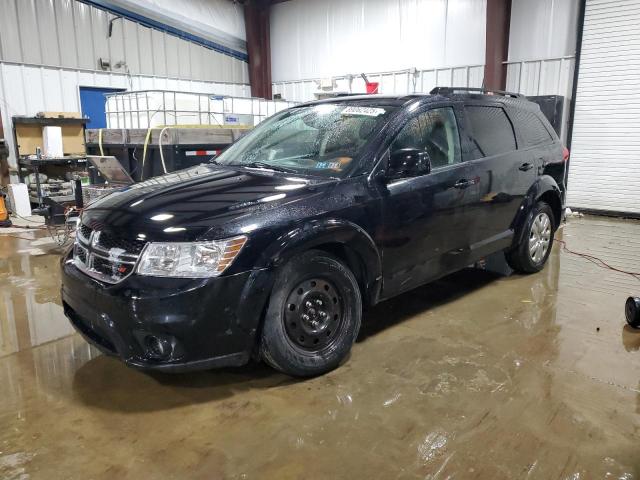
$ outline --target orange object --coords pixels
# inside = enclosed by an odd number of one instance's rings
[[[0,227],[7,227],[11,226],[11,222],[9,219],[8,211],[7,210],[4,199],[5,195],[0,193]]]

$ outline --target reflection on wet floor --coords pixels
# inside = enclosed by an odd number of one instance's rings
[[[48,342],[72,334],[73,329],[65,318],[62,310],[59,292],[60,286],[58,271],[58,265],[60,250],[51,239],[42,232],[26,231],[9,235],[0,235],[0,326],[0,357],[12,353]]]
[[[640,294],[640,281],[630,276],[603,269],[556,246],[545,270],[537,275],[505,277],[469,269],[381,304],[366,314],[360,337],[347,364],[325,376],[305,381],[290,379],[261,365],[176,376],[140,373],[101,355],[70,332],[58,300],[57,250],[0,234],[0,478],[369,478],[537,478],[541,479],[636,478],[640,473],[640,333],[624,326],[623,303],[628,294]],[[640,272],[640,222],[594,218],[573,219],[560,233],[570,249],[599,256],[615,267]]]

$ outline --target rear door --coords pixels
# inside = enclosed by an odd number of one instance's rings
[[[471,162],[479,181],[479,190],[480,200],[474,209],[475,213],[471,242],[475,257],[480,257],[497,250],[508,247],[511,243],[513,233],[511,229],[523,199],[536,177],[536,162],[532,152],[518,149],[515,132],[512,122],[501,103],[483,103],[465,104],[465,115],[474,150],[473,154],[476,159]]]
[[[514,124],[519,148],[530,152],[536,164],[536,168],[539,175],[546,174],[552,176],[563,193],[564,198],[565,184],[565,164],[562,145],[551,126],[540,111],[533,111],[538,107],[533,105],[531,109],[523,108],[508,107],[507,111]]]

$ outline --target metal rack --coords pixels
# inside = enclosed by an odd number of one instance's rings
[[[195,93],[166,90],[142,90],[138,91],[120,92],[106,95],[107,128],[144,129],[156,126],[179,125],[208,125],[228,128],[254,126],[269,116],[296,104],[281,100],[271,100],[249,97],[239,97],[201,93]]]

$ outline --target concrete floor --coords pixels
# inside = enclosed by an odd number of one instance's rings
[[[465,271],[382,304],[366,314],[361,335],[347,364],[326,376],[306,381],[293,380],[262,365],[176,376],[143,374],[101,355],[72,333],[59,305],[58,252],[50,246],[0,234],[0,479],[202,478],[213,479],[364,478],[368,479],[423,478],[543,479],[638,478],[640,472],[640,334],[624,326],[623,301],[630,293],[640,294],[640,280],[604,269],[555,247],[546,269],[537,275],[502,277],[475,269]],[[624,269],[640,271],[640,222],[597,218],[572,219],[559,234],[573,250],[593,253]],[[26,239],[34,233],[15,233]]]

